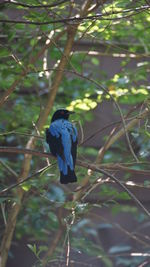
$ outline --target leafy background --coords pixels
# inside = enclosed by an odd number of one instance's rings
[[[86,168],[77,164],[76,169],[78,184],[64,186],[59,183],[59,172],[57,168],[55,159],[48,158],[51,165],[39,174],[38,171],[48,164],[47,159],[40,156],[34,156],[12,153],[1,153],[0,183],[1,191],[23,179],[33,175],[30,180],[5,192],[0,194],[1,214],[0,222],[1,252],[2,267],[35,266],[148,266],[149,262],[150,237],[149,232],[149,157],[150,152],[149,111],[149,56],[150,44],[149,23],[150,19],[149,8],[149,1],[61,1],[57,3],[53,1],[34,1],[27,0],[13,3],[1,1],[0,6],[0,21],[1,25],[0,36],[0,55],[1,59],[0,70],[1,113],[0,130],[1,147],[9,147],[35,149],[40,152],[50,150],[45,142],[45,128],[49,126],[50,120],[54,111],[61,107],[66,107],[77,112],[72,118],[78,129],[79,136],[78,159],[86,163]],[[127,142],[120,113],[116,105],[119,105],[122,115],[126,119],[125,123],[138,121],[128,128],[129,139]],[[113,174],[118,180],[137,197],[136,201],[111,178]],[[97,172],[88,170],[88,163],[109,172],[110,176]],[[144,206],[139,208],[138,201]],[[139,120],[144,112],[143,120]],[[78,20],[79,13],[82,19]],[[117,134],[122,130],[122,134]]]

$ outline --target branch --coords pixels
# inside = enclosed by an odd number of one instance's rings
[[[60,79],[62,79],[62,73],[66,71],[64,68],[65,64],[68,62],[68,58],[66,56],[65,52],[64,53],[62,59],[56,71],[58,71],[59,75],[57,73],[57,79],[55,79],[55,81],[51,89],[51,93],[50,94],[54,96],[50,97],[46,107],[43,112],[39,119],[38,124],[38,128],[41,129],[40,122],[41,124],[41,119],[46,121],[46,117],[47,118],[54,101],[54,99],[56,95],[56,87],[57,89],[60,82]],[[137,162],[138,162],[138,160],[135,154],[131,145],[126,127],[125,121],[121,110],[119,105],[105,87],[98,82],[81,74],[76,71],[66,70],[69,72],[78,76],[83,79],[85,79],[91,82],[100,88],[106,93],[107,93],[114,102],[120,114],[120,116],[122,120],[124,130],[129,148],[131,153]],[[69,41],[70,41],[67,45],[65,50],[66,51],[69,50],[72,44],[72,38],[70,38]],[[72,27],[68,30],[71,31],[73,34],[73,29]],[[76,32],[77,26],[77,24],[75,28],[74,27],[74,32]],[[50,71],[50,68],[49,69]]]
[[[141,114],[134,119],[130,121],[130,122],[126,124],[126,128],[127,132],[129,130],[139,122],[139,120],[143,119],[148,116],[148,115],[150,112],[150,111],[147,107]],[[124,128],[121,128],[111,139],[107,144],[106,151],[113,143],[124,135]]]
[[[46,105],[45,104],[45,108],[41,113],[39,119],[36,126],[40,132],[42,128],[43,128],[54,103],[55,99],[58,89],[63,77],[64,72],[63,71],[59,72],[59,68],[64,69],[68,62],[68,59],[70,55],[72,48],[77,29],[79,24],[77,24],[73,27],[72,25],[68,26],[66,30],[67,34],[67,39],[65,47],[63,56],[61,58],[57,68],[56,69],[56,74],[54,77],[53,82],[51,88],[49,88],[49,93]],[[9,213],[8,219],[8,223],[4,232],[4,235],[2,241],[0,251],[1,249],[1,267],[5,267],[8,255],[8,253],[11,243],[16,224],[17,217],[21,207],[24,194],[24,192],[19,186],[17,189],[18,201],[12,205],[12,206]],[[21,174],[19,175],[23,178],[27,177],[30,170],[30,163],[32,156],[26,153],[25,152],[25,157],[22,166]],[[80,16],[88,14],[86,8],[89,8],[89,6],[92,1],[93,0],[86,0],[81,8]],[[28,142],[26,146],[27,149],[34,149],[35,145],[35,138],[31,137]],[[14,87],[10,93],[9,91],[9,95],[15,89]],[[5,102],[5,99],[3,99],[3,102]]]
[[[142,170],[134,169],[126,167],[121,164],[116,163],[118,164],[112,163],[114,164],[101,164],[101,167],[107,170],[112,171],[125,171],[129,173],[131,173],[139,175],[139,174],[142,175],[150,175],[150,170]]]
[[[41,169],[35,173],[23,179],[20,179],[19,182],[16,183],[11,185],[12,186],[10,186],[6,188],[1,191],[0,190],[0,195],[4,194],[5,193],[6,193],[14,188],[15,188],[20,185],[24,183],[25,182],[26,182],[34,177],[39,175],[51,166],[47,166]]]
[[[103,157],[105,152],[109,149],[109,147],[113,144],[125,134],[125,130],[123,126],[116,134],[112,134],[108,140],[102,148],[100,149],[99,156],[100,162]],[[147,117],[150,112],[150,110],[147,108],[145,108],[145,109],[141,114],[137,116],[129,122],[127,123],[125,127],[126,127],[126,131],[129,131],[134,126],[138,123],[139,123],[140,120],[145,118],[146,117]]]
[[[53,254],[64,233],[65,229],[65,228],[62,221],[63,215],[63,210],[61,207],[58,211],[57,217],[59,224],[58,230],[53,238],[53,239],[50,243],[50,245],[47,252],[45,254],[42,259],[42,267],[43,267],[47,266],[47,264],[49,260],[49,259]]]
[[[150,213],[149,212],[136,197],[126,186],[113,175],[105,170],[102,169],[97,167],[96,165],[84,162],[80,160],[77,160],[76,164],[79,166],[83,167],[87,169],[89,169],[96,172],[101,173],[108,177],[109,177],[119,185],[122,189],[128,193],[128,194],[134,201],[139,207],[141,207],[144,212],[150,217]],[[15,153],[21,154],[19,153],[34,155],[42,157],[47,157],[54,158],[50,153],[40,152],[35,150],[25,149],[16,148],[10,147],[0,147],[0,152]],[[3,194],[3,192],[0,192],[0,194]],[[6,193],[6,190],[5,191]]]
[[[110,98],[114,103],[119,112],[123,125],[124,131],[126,138],[128,146],[132,155],[137,162],[138,162],[138,160],[135,154],[131,144],[130,141],[129,137],[128,132],[126,129],[126,125],[125,120],[123,114],[119,105],[112,95],[109,92],[107,88],[106,88],[101,84],[93,79],[83,75],[83,74],[78,73],[80,72],[70,70],[62,69],[58,67],[59,72],[66,72],[71,73],[77,76],[90,82],[94,84],[99,88],[103,90],[103,92],[104,92],[109,95]],[[44,71],[51,70],[52,70],[52,68],[49,68]],[[37,72],[39,72],[38,70]]]
[[[5,23],[23,24],[38,25],[43,25],[60,23],[73,22],[81,23],[82,21],[93,20],[111,20],[109,21],[124,19],[122,18],[127,18],[131,16],[136,15],[140,12],[142,12],[150,9],[150,6],[146,5],[147,6],[138,7],[133,9],[129,9],[121,11],[115,11],[102,14],[102,13],[100,14],[85,16],[67,18],[55,20],[51,20],[43,22],[37,21],[17,20],[14,20],[0,19],[0,22]],[[129,13],[132,12],[136,12],[131,14],[130,15],[113,18],[104,18],[107,16],[115,15],[120,14]]]
[[[45,4],[41,5],[32,5],[26,4],[19,2],[18,2],[14,0],[8,0],[1,2],[0,5],[8,5],[6,4],[11,5],[13,5],[25,7],[33,9],[31,8],[49,8],[56,7],[64,3],[69,2],[69,0],[63,0],[57,3],[55,3],[48,5]]]
[[[35,156],[42,157],[53,158],[53,159],[56,157],[52,156],[52,154],[43,152],[35,151],[37,150],[25,149],[13,147],[4,147],[0,146],[0,152],[4,153],[8,153],[23,154],[29,154]]]
[[[121,117],[124,128],[124,132],[126,136],[131,153],[133,151],[132,155],[133,154],[134,156],[134,151],[130,149],[132,148],[130,142],[128,135],[128,132],[126,130],[126,126],[123,114],[122,113],[119,105],[118,104],[109,93],[108,93],[118,109]],[[78,200],[81,199],[81,196],[84,190],[84,189],[88,183],[89,181],[90,175],[91,177],[92,172],[89,172],[91,173],[87,175],[83,181],[82,179],[82,185],[80,189],[74,197],[74,200]],[[98,86],[102,87],[102,89],[105,91],[103,92],[107,92],[108,91],[104,88],[95,81],[89,78],[86,79],[90,81],[91,81]],[[99,161],[99,157],[98,156],[96,162],[98,165]],[[76,74],[80,76],[82,75],[78,74]],[[119,181],[118,179],[118,183],[119,185]],[[93,169],[89,169],[92,170],[93,172]],[[128,193],[127,189],[126,192]],[[138,205],[140,205],[139,203],[141,202],[139,202]]]
[[[144,212],[150,217],[150,213],[149,212],[136,197],[122,182],[113,175],[106,171],[95,166],[96,165],[88,164],[86,163],[78,160],[77,164],[81,166],[91,170],[97,172],[101,173],[108,177],[109,177],[119,185],[124,191],[128,193],[128,194],[134,201],[139,207],[141,207]]]
[[[18,187],[16,193],[18,198],[18,202],[14,202],[10,208],[8,215],[8,222],[5,229],[1,244],[0,251],[1,256],[0,257],[1,263],[1,267],[5,267],[8,255],[9,250],[13,236],[13,234],[15,229],[17,217],[22,205],[23,198],[24,194],[24,192],[21,187]],[[20,180],[20,176],[23,178],[27,178],[30,169],[30,165],[31,155],[26,154],[24,158],[23,165],[22,163],[21,173],[19,177],[18,176],[18,181]],[[22,72],[20,77],[19,80],[15,81],[11,87],[5,92],[1,100],[0,105],[1,105],[7,100],[9,96],[14,90],[16,86],[26,74],[28,71],[29,67],[27,65],[27,69],[23,72]],[[31,58],[30,64],[31,64],[35,63],[38,58],[42,55],[42,53],[52,45],[52,41],[51,43],[49,39],[49,42],[46,42],[45,46],[39,51],[37,55]],[[33,149],[35,144],[35,138],[31,137],[28,142],[26,146],[27,149]],[[64,31],[59,33],[56,37],[57,38],[63,35]],[[41,122],[41,127],[45,124],[45,120],[42,125],[42,119]]]
[[[12,130],[13,131],[9,131],[5,132],[5,131],[0,133],[0,136],[11,135],[17,135],[21,136],[34,137],[34,138],[43,140],[45,138],[41,136],[28,133],[24,133]]]
[[[11,174],[16,178],[18,178],[18,174],[9,166],[4,162],[5,161],[0,160],[0,164]]]
[[[0,146],[0,153],[4,153],[21,154],[29,154],[34,156],[48,158],[53,159],[57,159],[50,153],[42,152],[35,150],[27,149],[23,148],[11,147]],[[128,171],[132,172],[132,171],[136,173],[149,174],[149,170],[145,171],[135,169],[131,169],[124,166],[120,163],[121,164],[117,164],[113,163],[114,164],[101,164],[100,167],[101,165],[104,169],[117,170],[121,170]],[[82,161],[77,161],[77,165],[81,165],[79,163],[80,162]],[[145,162],[147,163],[142,163],[144,164],[149,163]],[[136,162],[135,163],[136,165]]]
[[[21,72],[20,77],[16,80],[14,82],[9,89],[5,91],[0,100],[0,107],[7,101],[10,95],[15,89],[24,77],[26,76],[30,69],[30,65],[36,64],[34,63],[44,54],[45,50],[47,50],[52,45],[54,44],[52,43],[50,39],[48,43],[47,41],[46,43],[42,48],[36,55],[32,57],[25,69]],[[56,37],[54,37],[55,42],[60,38],[61,38],[65,31],[60,32]]]
[[[128,236],[129,238],[134,240],[140,244],[140,245],[147,247],[149,247],[149,244],[142,240],[140,237],[139,237],[135,235],[139,235],[134,231],[135,232],[130,232],[126,229],[124,228],[119,224],[111,221],[111,224],[113,227],[118,229]],[[94,219],[94,216],[96,219],[97,217],[99,221],[103,221],[105,223],[110,223],[110,220],[103,217],[97,213],[95,213],[91,211],[91,213],[90,213]]]

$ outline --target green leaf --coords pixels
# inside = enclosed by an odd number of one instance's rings
[[[3,47],[0,47],[0,57],[6,57],[10,55],[10,53],[8,49]]]
[[[22,189],[27,192],[28,191],[30,190],[31,186],[31,184],[27,183],[23,183],[25,184],[21,185]]]
[[[124,200],[130,200],[131,198],[127,192],[122,192],[118,194],[117,193],[117,198]]]
[[[99,59],[95,58],[97,57],[92,57],[91,61],[94,65],[98,66],[99,64]]]
[[[147,131],[145,131],[145,134],[149,137],[150,137],[150,133]]]
[[[30,245],[32,244],[27,244],[28,248],[35,254],[36,257],[37,255],[37,249],[36,244]]]

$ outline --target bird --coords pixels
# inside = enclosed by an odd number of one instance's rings
[[[46,129],[46,141],[48,144],[51,152],[53,156],[57,157],[58,166],[60,171],[60,183],[65,184],[76,182],[77,182],[77,178],[75,172],[75,167],[77,151],[78,135],[76,127],[68,120],[70,115],[74,113],[76,113],[75,112],[67,110],[68,109],[58,109],[53,115],[51,121],[50,127]]]

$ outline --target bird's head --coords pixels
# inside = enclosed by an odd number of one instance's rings
[[[64,109],[60,109],[58,110],[53,114],[51,122],[52,122],[59,119],[64,119],[68,120],[70,114],[76,113],[75,112]]]

